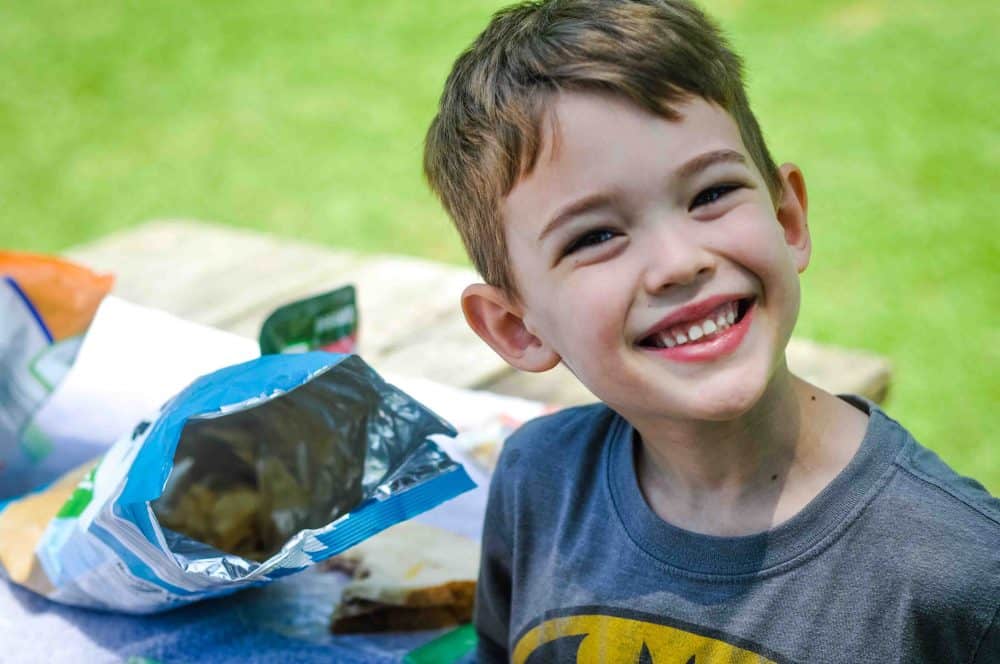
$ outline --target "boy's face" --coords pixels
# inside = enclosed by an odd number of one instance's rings
[[[805,220],[805,191],[800,172],[790,164],[781,168],[786,190],[777,212],[762,178],[743,145],[737,126],[726,112],[698,97],[677,108],[683,118],[672,123],[617,98],[589,93],[563,93],[554,104],[557,130],[546,129],[546,143],[533,172],[517,183],[504,202],[503,215],[512,268],[522,296],[518,303],[490,294],[504,305],[487,310],[468,299],[490,291],[469,289],[464,304],[475,329],[504,356],[520,369],[543,370],[561,359],[592,392],[635,424],[649,418],[724,420],[735,418],[757,403],[776,371],[784,369],[784,351],[797,317],[800,296],[798,275],[808,264],[810,245]],[[712,305],[751,297],[754,302],[742,320],[730,325],[726,310]],[[681,324],[669,324],[681,308],[708,302],[712,314],[683,315]],[[678,344],[678,332],[690,339],[695,323],[704,336],[696,342]],[[474,322],[478,312],[498,323]]]

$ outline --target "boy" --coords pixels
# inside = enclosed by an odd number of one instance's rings
[[[800,307],[799,279],[811,251],[804,176],[794,164],[774,165],[746,100],[739,61],[704,14],[682,0],[548,0],[503,10],[455,64],[427,138],[424,168],[486,283],[468,286],[461,301],[469,325],[518,370],[544,371],[562,362],[603,402],[531,421],[507,442],[490,489],[475,619],[482,662],[1000,662],[1000,503],[974,481],[958,476],[873,403],[857,396],[834,396],[790,374],[783,355]]]

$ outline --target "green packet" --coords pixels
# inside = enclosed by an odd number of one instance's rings
[[[316,350],[348,354],[355,352],[357,342],[358,318],[355,286],[347,285],[337,289],[284,305],[272,312],[262,325],[259,337],[261,355],[287,353],[298,353]]]
[[[473,651],[477,643],[477,637],[473,625],[466,624],[443,635],[408,653],[403,660],[404,664],[452,664]]]

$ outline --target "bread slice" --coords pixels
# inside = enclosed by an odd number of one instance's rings
[[[477,542],[442,529],[411,521],[399,524],[367,540],[328,562],[327,568],[351,572],[353,579],[343,591],[340,603],[334,611],[331,628],[334,633],[346,633],[432,629],[468,622],[471,618],[481,550]]]

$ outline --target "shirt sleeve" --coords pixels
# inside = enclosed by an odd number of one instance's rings
[[[487,503],[482,541],[482,551],[474,615],[474,622],[478,638],[477,655],[480,664],[505,663],[509,661],[508,648],[512,582],[511,573],[512,554],[507,519],[509,512],[503,497],[502,485],[504,479],[499,471],[494,474]]]

